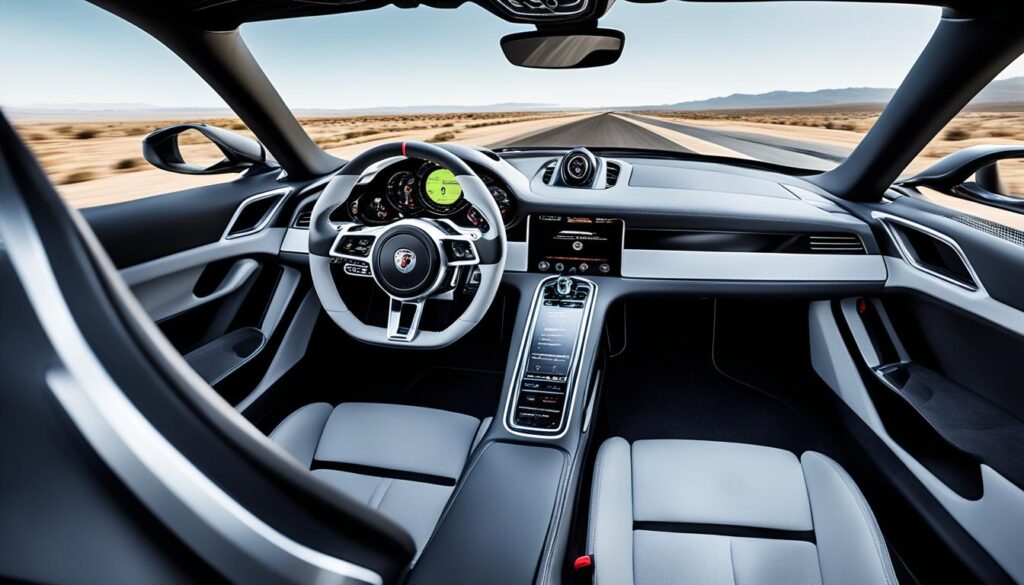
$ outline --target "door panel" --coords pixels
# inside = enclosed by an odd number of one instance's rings
[[[810,312],[813,363],[820,376],[901,461],[926,490],[1011,578],[1024,582],[1024,561],[1017,543],[1024,541],[1024,387],[1024,311],[1024,245],[998,230],[981,229],[974,222],[951,218],[949,210],[908,197],[901,197],[889,204],[866,206],[877,220],[880,213],[921,226],[928,232],[950,244],[955,252],[917,256],[879,223],[876,232],[885,249],[889,278],[881,298],[814,302]],[[963,260],[978,286],[966,286],[936,265]],[[929,504],[916,502],[922,510]]]
[[[306,185],[279,181],[277,172],[242,178],[231,182],[86,210],[82,213],[116,262],[126,283],[161,330],[197,373],[231,404],[238,404],[255,389],[265,375],[283,332],[309,286],[300,269],[280,263],[278,254],[297,199],[308,196]]]
[[[218,241],[241,203],[252,195],[284,186],[277,180],[278,172],[269,172],[253,176],[246,176],[234,181],[191,189],[120,203],[83,209],[82,213],[119,269],[125,268]]]

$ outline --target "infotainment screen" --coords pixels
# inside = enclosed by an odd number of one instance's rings
[[[525,375],[536,375],[555,376],[564,381],[569,373],[569,368],[577,340],[584,311],[569,309],[548,303],[539,308],[526,368]]]
[[[624,228],[623,220],[614,218],[598,218],[552,215],[530,215],[528,229],[529,252],[528,257],[530,271],[550,273],[605,275],[618,276],[621,272],[621,256]]]

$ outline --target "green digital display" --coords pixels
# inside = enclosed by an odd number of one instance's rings
[[[455,175],[450,170],[441,168],[433,171],[427,176],[425,183],[425,192],[432,202],[441,206],[448,206],[458,201],[462,193],[461,187],[457,181]]]

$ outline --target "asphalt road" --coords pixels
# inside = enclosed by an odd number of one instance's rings
[[[519,138],[512,142],[503,144],[506,147],[570,147],[577,146],[600,147],[621,147],[654,149],[681,152],[694,152],[686,148],[652,132],[610,114],[599,115],[568,123]]]
[[[843,147],[783,137],[771,137],[751,132],[716,130],[632,114],[601,114],[524,136],[501,146],[516,147],[570,147],[579,145],[593,147],[625,147],[655,149],[690,153],[694,151],[619,117],[629,118],[718,145],[762,161],[808,169],[825,170],[832,168],[849,154],[849,150]]]

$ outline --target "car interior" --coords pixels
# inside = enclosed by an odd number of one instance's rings
[[[192,67],[251,129],[259,141],[205,123],[178,124],[153,132],[140,147],[147,162],[170,173],[237,173],[232,181],[78,211],[67,207],[9,122],[0,123],[0,235],[5,386],[3,460],[14,472],[0,482],[19,504],[5,507],[3,574],[27,582],[241,582],[467,584],[784,584],[1008,583],[1024,581],[1024,232],[926,200],[923,188],[1020,213],[1021,202],[998,194],[995,162],[1023,155],[1021,148],[977,147],[952,154],[912,177],[900,175],[910,160],[990,80],[1024,51],[1024,10],[1012,3],[947,1],[931,40],[865,139],[833,170],[819,172],[751,159],[586,145],[495,148],[396,139],[343,161],[327,153],[304,132],[236,31],[242,23],[372,10],[391,3],[288,0],[197,2],[93,0],[94,4],[142,29]],[[613,63],[628,46],[620,32],[595,28],[612,1],[472,0],[501,20],[538,27],[501,41],[506,58],[528,68],[596,67]],[[214,167],[191,166],[181,155],[179,136],[198,131],[224,154]],[[451,2],[394,3],[451,9]]]

